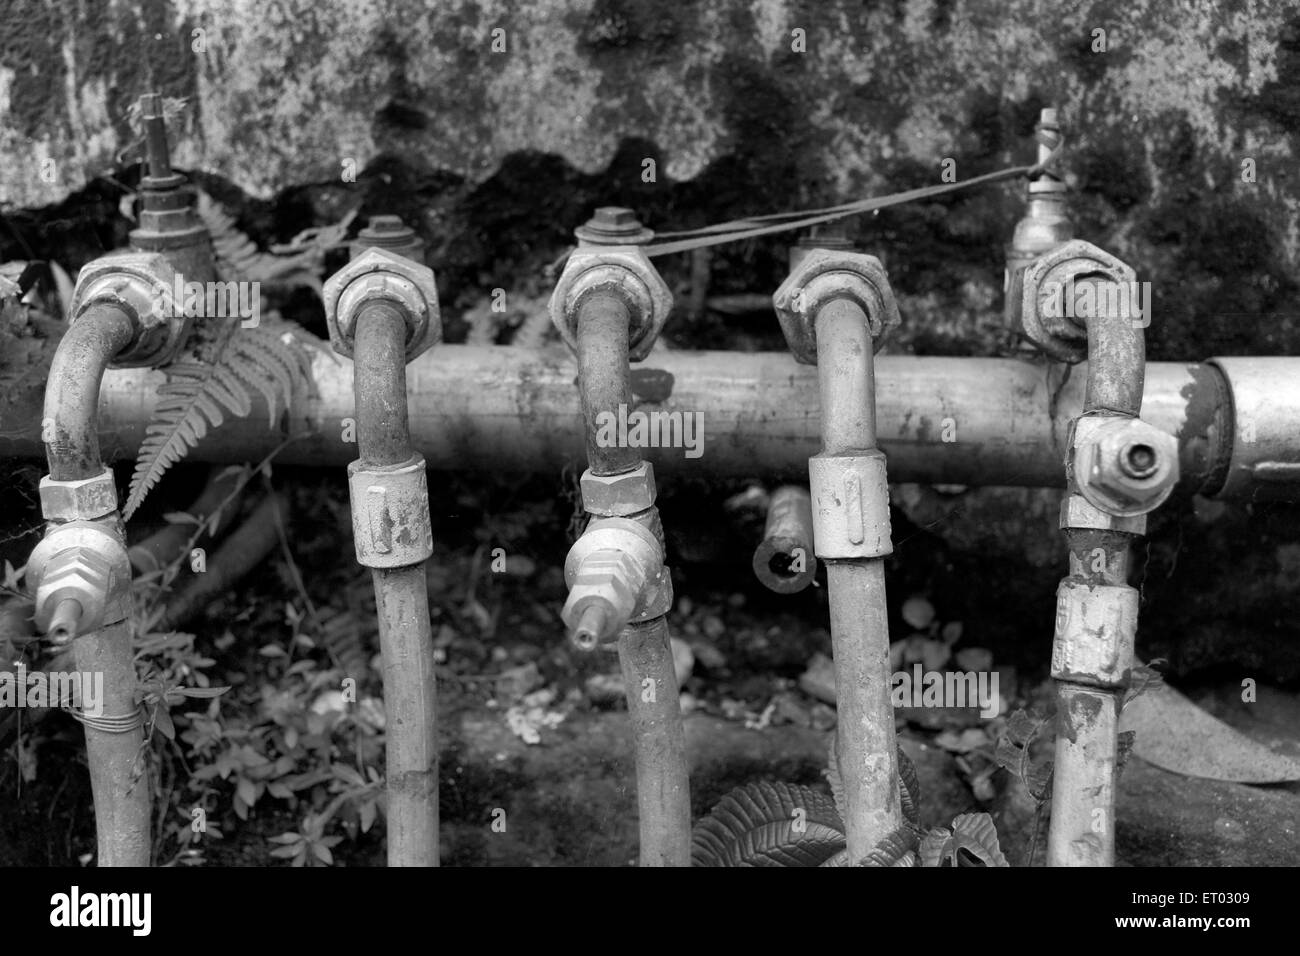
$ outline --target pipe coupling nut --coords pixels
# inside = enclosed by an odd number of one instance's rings
[[[1101,511],[1120,517],[1133,517],[1151,512],[1167,499],[1179,480],[1178,442],[1173,436],[1135,417],[1082,416],[1074,422],[1071,444],[1070,469],[1075,485],[1086,500]]]
[[[809,459],[810,490],[812,498],[813,540],[816,556],[824,560],[836,560],[883,557],[892,553],[889,499],[885,455],[878,448],[855,455],[834,455],[820,454]]]
[[[95,305],[109,305],[122,309],[136,326],[136,333],[129,345],[113,358],[110,368],[152,367],[164,364],[174,356],[188,336],[191,320],[182,304],[175,299],[178,275],[163,253],[119,252],[102,256],[85,265],[78,274],[69,311],[70,322],[78,322]]]
[[[601,246],[583,244],[573,251],[560,275],[549,303],[550,318],[569,349],[576,352],[579,309],[589,296],[603,292],[615,295],[623,302],[629,312],[629,361],[641,361],[648,355],[664,325],[672,307],[671,290],[640,247],[635,245]]]
[[[647,510],[655,504],[657,492],[653,469],[650,462],[642,460],[638,467],[629,472],[611,476],[597,476],[588,468],[579,480],[584,509],[589,513],[601,517],[627,517]]]
[[[407,363],[440,342],[442,333],[436,279],[433,270],[423,264],[375,246],[366,250],[324,282],[323,295],[330,340],[335,351],[350,358],[353,354],[356,323],[364,306],[375,301],[391,303],[403,313],[407,328],[405,345]]]
[[[1147,519],[1145,515],[1122,517],[1111,514],[1096,507],[1081,495],[1072,493],[1066,495],[1061,504],[1059,526],[1062,530],[1071,529],[1081,529],[1120,532],[1138,536],[1145,535],[1147,527]]]
[[[875,350],[879,349],[886,335],[901,324],[899,310],[884,267],[877,257],[846,250],[814,249],[804,256],[773,295],[773,304],[786,340],[796,360],[804,364],[817,364],[816,319],[821,308],[833,299],[847,298],[857,303],[865,314]]]
[[[1138,592],[1131,587],[1115,585],[1090,585],[1066,579],[1058,587],[1051,670],[1052,678],[1104,689],[1117,689],[1128,686],[1133,659],[1138,616]]]
[[[55,611],[64,600],[75,600],[81,608],[77,632],[86,633],[124,620],[131,611],[130,579],[131,571],[126,549],[120,538],[97,523],[86,521],[76,521],[52,527],[32,552],[27,565],[26,578],[35,603],[34,617],[37,629],[43,633],[48,631]]]
[[[416,454],[400,465],[364,467],[360,460],[347,466],[356,558],[362,566],[382,569],[402,567],[418,564],[430,558],[433,550],[431,524],[424,457]]]
[[[90,520],[106,516],[116,511],[118,506],[114,476],[111,468],[105,467],[99,474],[87,479],[59,481],[46,474],[39,483],[39,494],[43,516],[49,521],[65,521]]]
[[[1071,240],[1056,247],[1035,260],[1025,268],[1021,278],[1020,303],[1021,328],[1028,339],[1054,359],[1071,363],[1083,362],[1087,357],[1087,315],[1079,315],[1073,290],[1087,278],[1130,289],[1136,277],[1135,271],[1121,260],[1085,240]],[[1118,296],[1120,303],[1129,301],[1127,296]]]
[[[664,566],[661,546],[651,531],[639,522],[624,518],[594,519],[571,548],[565,561],[565,578],[569,594],[561,614],[566,627],[573,631],[589,606],[596,605],[603,611],[603,626],[596,639],[600,644],[614,639],[630,621],[649,619],[668,612],[672,599],[671,579]]]

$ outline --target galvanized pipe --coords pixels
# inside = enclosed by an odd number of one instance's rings
[[[422,562],[400,567],[372,569],[383,662],[385,707],[388,718],[386,741],[387,842],[389,866],[439,866],[438,755],[436,733],[436,685],[425,566]],[[356,320],[354,379],[357,443],[363,468],[404,464],[413,456],[408,425],[405,344],[407,329],[405,318],[398,309],[382,301],[364,305]]]
[[[770,497],[763,538],[755,550],[752,565],[756,576],[763,585],[776,593],[787,594],[801,592],[815,580],[818,563],[814,551],[810,494],[805,487],[787,484],[775,490]]]
[[[1097,687],[1092,677],[1056,678],[1057,727],[1047,862],[1049,866],[1113,866],[1115,848],[1115,776],[1118,753],[1118,719],[1127,684],[1127,671],[1120,687]],[[1136,418],[1142,406],[1145,371],[1144,327],[1121,311],[1096,314],[1086,319],[1089,364],[1082,416]],[[1103,606],[1094,613],[1107,627],[1122,626],[1127,616],[1121,594],[1128,590],[1129,551],[1137,535],[1123,531],[1066,526],[1065,534],[1070,553],[1070,567],[1065,583],[1107,587],[1093,592],[1093,601]],[[1090,637],[1082,630],[1071,629],[1066,640],[1086,640]]]
[[[641,867],[689,866],[691,813],[688,768],[678,689],[666,617],[629,625],[618,638],[619,656],[633,733],[637,786]]]
[[[122,308],[103,303],[92,306],[64,335],[53,357],[47,381],[43,421],[38,423],[38,436],[43,432],[51,439],[46,446],[51,478],[58,481],[84,480],[98,474],[103,468],[100,452],[98,418],[101,385],[108,363],[133,340],[137,330],[134,320]]]
[[[890,695],[889,640],[883,557],[826,559],[837,704],[837,750],[845,793],[847,845],[851,861],[863,860],[879,842],[899,828],[903,822],[898,786],[894,714]],[[866,315],[855,301],[837,297],[822,307],[816,317],[817,365],[820,382],[823,455],[855,454],[876,449],[873,352]],[[814,497],[845,495],[847,490],[818,488],[816,471],[810,475]]]
[[[150,791],[141,721],[129,719],[138,716],[140,709],[135,697],[137,681],[131,635],[131,620],[127,619],[79,636],[72,645],[76,670],[83,674],[102,675],[103,699],[100,719],[83,723],[95,813],[98,867],[145,867],[151,863],[150,826],[151,822]],[[124,731],[105,721],[115,719],[129,729]]]
[[[894,481],[1032,487],[1065,487],[1061,465],[1070,421],[1082,412],[1087,368],[1009,358],[876,356],[878,439]],[[575,363],[566,349],[536,351],[506,347],[442,345],[412,361],[407,370],[412,442],[433,469],[555,474],[585,458],[586,437],[573,428]],[[1226,498],[1300,498],[1300,357],[1242,357],[1199,363],[1148,362],[1141,418],[1178,438],[1182,490]],[[795,363],[788,353],[657,351],[631,371],[638,409],[702,413],[706,427],[703,457],[687,460],[678,449],[642,449],[658,473],[747,477],[758,471],[775,480],[805,478],[808,459],[820,446],[816,369]],[[321,467],[346,464],[357,456],[343,421],[353,416],[353,376],[347,361],[316,352],[312,361],[316,394],[300,396],[277,430],[267,430],[263,401],[255,396],[253,415],[225,422],[187,455],[192,462],[235,463],[262,458],[290,435],[306,435],[277,454],[277,463]],[[126,369],[106,372],[100,400],[99,446],[106,461],[134,461],[164,378],[160,371]],[[0,408],[0,457],[41,457],[41,411],[38,403]]]
[[[666,617],[662,615],[626,626],[619,635],[617,647],[633,731],[639,815],[640,861],[641,866],[690,866],[690,816],[689,781],[681,711]],[[579,366],[579,388],[584,416],[589,469],[596,476],[622,475],[640,466],[642,449],[617,445],[604,447],[595,439],[601,417],[611,415],[617,419],[620,405],[631,407],[629,352],[630,316],[625,304],[615,296],[595,293],[579,304],[576,325],[576,350]],[[653,530],[662,553],[662,526],[653,506],[633,517]]]
[[[72,636],[74,658],[78,671],[103,682],[103,712],[83,720],[96,821],[99,866],[111,867],[150,865],[150,789],[143,752],[144,735],[135,694],[137,681],[129,618],[78,634],[82,609],[64,601],[55,611],[49,632],[55,640]],[[81,481],[100,474],[104,467],[100,459],[98,416],[100,386],[107,365],[132,342],[138,328],[132,318],[117,306],[102,303],[90,306],[65,334],[54,355],[47,382],[42,431],[48,426],[50,439],[46,451],[52,481]],[[104,528],[121,540],[120,518],[115,511],[100,518]],[[111,586],[129,590],[129,581],[117,580]]]
[[[593,473],[602,477],[620,474],[636,469],[641,460],[641,450],[632,447],[602,446],[597,440],[601,416],[611,416],[617,421],[620,404],[630,410],[632,403],[629,360],[630,319],[626,304],[615,295],[595,293],[585,300],[579,309],[576,338],[580,393],[585,424],[588,463]]]

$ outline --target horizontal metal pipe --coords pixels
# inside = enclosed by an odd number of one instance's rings
[[[876,356],[877,435],[893,481],[1062,488],[1068,421],[1082,412],[1086,369],[1005,358]],[[581,462],[586,452],[571,354],[559,347],[537,351],[505,347],[444,345],[416,359],[407,369],[412,441],[433,468],[545,472]],[[658,472],[790,478],[806,476],[807,459],[820,450],[817,369],[796,364],[788,354],[658,350],[632,369],[632,391],[640,410],[699,413],[704,427],[701,456],[688,458],[680,448],[641,450]],[[187,456],[192,461],[241,462],[265,456],[288,434],[315,433],[286,447],[276,459],[282,464],[343,465],[357,456],[344,420],[353,417],[352,369],[347,361],[317,351],[313,360],[317,395],[298,403],[276,432],[268,431],[259,409],[212,432]],[[1233,448],[1232,406],[1222,373],[1211,364],[1148,363],[1141,417],[1179,438],[1182,486],[1212,494],[1222,485]],[[100,408],[101,451],[107,461],[134,459],[163,379],[160,372],[134,369],[105,373]],[[1300,358],[1257,358],[1233,364],[1235,389],[1244,395],[1254,375],[1284,384],[1257,413],[1292,420],[1300,411]],[[0,456],[41,456],[39,403],[0,407]],[[1294,495],[1294,485],[1264,479],[1265,469],[1243,469],[1226,493],[1237,496]],[[1300,435],[1292,432],[1288,443],[1270,442],[1271,476],[1300,462]],[[1250,424],[1264,434],[1267,421]]]

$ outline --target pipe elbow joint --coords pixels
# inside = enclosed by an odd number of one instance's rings
[[[629,360],[640,361],[648,355],[664,325],[672,307],[672,292],[640,246],[634,245],[589,245],[583,244],[570,255],[554,289],[548,308],[552,322],[568,347],[576,353],[579,321],[584,304],[591,298],[603,294],[615,296],[626,307],[629,319]]]
[[[442,333],[436,278],[432,269],[422,263],[378,247],[370,247],[364,251],[324,282],[323,295],[330,340],[335,351],[349,358],[353,356],[357,322],[365,307],[374,303],[385,303],[399,309],[406,323],[405,358],[408,363],[441,341]]]
[[[102,321],[104,307],[119,310],[127,316],[134,329],[130,342],[113,356],[109,368],[157,367],[168,362],[183,345],[189,333],[191,319],[175,296],[177,274],[165,254],[132,251],[108,254],[89,263],[80,270],[74,290],[69,314],[71,323]]]
[[[833,249],[814,249],[802,258],[773,296],[773,305],[787,342],[796,360],[803,364],[817,364],[816,319],[823,308],[836,299],[852,301],[862,310],[874,347],[878,351],[886,335],[901,324],[900,313],[883,264],[876,257],[847,250]]]

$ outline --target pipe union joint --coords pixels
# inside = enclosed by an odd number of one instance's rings
[[[629,314],[629,361],[641,361],[648,355],[664,325],[672,307],[671,290],[640,247],[634,245],[614,246],[584,245],[579,246],[569,257],[549,301],[550,318],[566,345],[576,353],[579,309],[588,296],[602,292],[614,294],[624,302]]]
[[[1065,580],[1058,587],[1056,616],[1051,667],[1052,678],[1104,689],[1117,689],[1128,686],[1133,659],[1138,613],[1138,592],[1131,587],[1112,585],[1091,585]]]
[[[1121,517],[1132,517],[1149,513],[1167,499],[1178,482],[1179,472],[1177,440],[1171,435],[1139,419],[1108,416],[1083,416],[1075,422],[1071,448],[1071,469],[1076,487],[1086,500],[1101,511]]]
[[[1147,520],[1145,515],[1122,517],[1111,514],[1096,507],[1080,494],[1067,494],[1061,503],[1059,525],[1061,529],[1082,529],[1120,532],[1140,536],[1146,534]]]
[[[574,630],[585,612],[593,605],[602,610],[602,629],[596,636],[599,643],[613,640],[629,622],[639,615],[644,619],[658,615],[646,613],[663,605],[663,614],[671,604],[671,583],[663,584],[666,577],[661,547],[655,536],[639,522],[623,518],[594,519],[570,550],[565,563],[565,579],[570,591],[561,615],[567,628]]]
[[[188,335],[191,321],[181,304],[174,301],[177,274],[165,256],[159,253],[121,252],[102,256],[85,265],[78,275],[69,312],[71,322],[81,321],[91,308],[98,305],[109,305],[122,309],[136,326],[136,333],[130,344],[109,363],[111,368],[154,367],[164,364],[176,354]]]
[[[39,483],[39,494],[43,516],[50,521],[90,520],[106,516],[116,511],[118,506],[114,477],[111,468],[105,467],[102,472],[88,479],[61,481],[52,479],[49,475],[44,476]]]
[[[648,510],[656,501],[656,485],[652,464],[644,459],[635,470],[621,474],[610,476],[596,476],[588,469],[581,475],[580,486],[584,509],[590,514],[602,517],[625,517]]]
[[[887,334],[901,323],[898,307],[883,265],[874,256],[843,250],[814,249],[805,256],[773,295],[773,304],[786,340],[796,360],[804,364],[817,364],[816,318],[823,305],[836,298],[849,298],[860,306],[867,317],[868,329],[877,351]]]
[[[77,632],[83,634],[124,620],[130,613],[130,566],[125,546],[117,536],[93,522],[78,521],[53,527],[31,553],[27,566],[26,578],[35,602],[34,618],[38,630],[43,633],[49,630],[54,612],[63,600],[75,600],[82,607]]]
[[[1094,245],[1082,240],[1071,240],[1049,251],[1026,267],[1021,279],[1020,324],[1025,336],[1052,358],[1071,363],[1083,362],[1087,357],[1087,316],[1075,315],[1075,303],[1070,297],[1070,290],[1086,279],[1095,279],[1130,288],[1136,277],[1134,270],[1122,261]]]
[[[435,274],[428,266],[380,248],[369,248],[335,273],[324,283],[323,294],[330,340],[335,351],[352,358],[355,338],[355,325],[364,305],[377,301],[389,302],[402,312],[408,329],[405,344],[407,363],[441,341],[442,332]]]
[[[882,557],[892,553],[889,500],[885,455],[878,448],[856,455],[816,455],[809,460],[810,490],[812,498],[813,537],[816,556],[824,560],[835,560]]]
[[[395,568],[419,564],[432,556],[432,536],[424,457],[417,454],[400,465],[365,468],[359,460],[347,466],[356,558],[362,566],[373,568]]]

